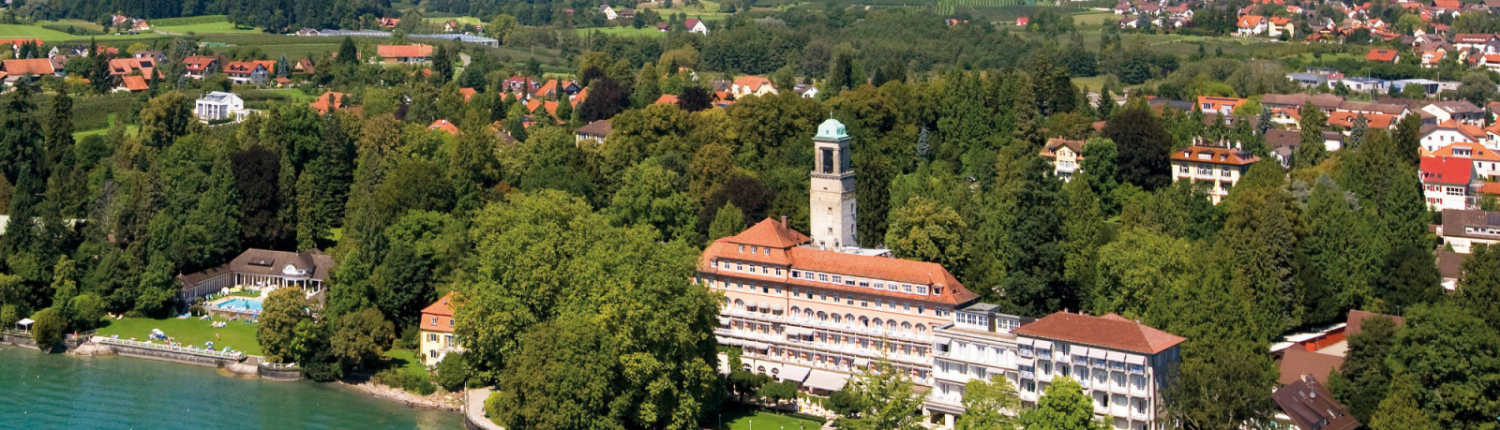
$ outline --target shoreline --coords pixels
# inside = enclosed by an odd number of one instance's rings
[[[411,407],[419,407],[454,412],[462,412],[462,393],[439,393],[423,396],[376,383],[372,378],[365,377],[362,382],[353,378],[326,383],[373,397],[402,404]],[[60,353],[75,358],[95,358],[109,356],[151,360],[149,358],[121,355],[106,346],[90,341],[73,350]],[[218,375],[246,379],[262,379],[278,382],[295,383],[299,381],[276,381],[257,374],[240,373],[221,365]],[[171,360],[156,360],[176,364],[191,365]],[[320,384],[325,383],[308,380],[309,383]]]

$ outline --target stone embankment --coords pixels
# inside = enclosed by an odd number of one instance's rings
[[[411,406],[434,408],[452,411],[460,411],[462,406],[461,393],[436,393],[425,396],[413,394],[400,389],[378,384],[369,379],[359,383],[342,382],[336,383],[377,397],[399,402]]]

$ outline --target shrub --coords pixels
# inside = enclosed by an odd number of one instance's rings
[[[436,387],[433,383],[430,376],[425,373],[407,372],[402,371],[399,369],[388,369],[376,374],[375,378],[378,383],[395,388],[398,388],[419,395],[429,395],[436,392]]]
[[[437,365],[437,374],[435,380],[437,385],[448,391],[452,392],[459,391],[464,385],[470,375],[469,369],[463,354],[458,354],[450,353]]]
[[[67,319],[58,309],[49,307],[40,311],[33,315],[34,322],[31,329],[32,334],[39,348],[46,351],[62,341],[68,325]]]

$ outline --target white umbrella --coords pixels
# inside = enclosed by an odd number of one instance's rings
[[[21,326],[26,327],[25,331],[29,331],[29,326],[33,324],[35,321],[29,318],[28,318],[20,320],[16,324]]]

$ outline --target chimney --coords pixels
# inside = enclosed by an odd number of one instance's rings
[[[788,225],[788,217],[782,214],[781,219],[781,223],[783,228],[786,228]]]

